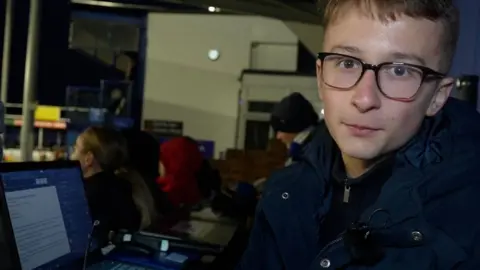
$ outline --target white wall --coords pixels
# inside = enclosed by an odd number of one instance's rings
[[[184,134],[199,139],[214,140],[217,156],[219,152],[234,146],[238,111],[238,98],[240,86],[239,78],[243,69],[248,69],[250,65],[251,44],[257,42],[262,43],[297,44],[298,37],[281,21],[259,17],[179,14],[161,14],[155,13],[148,16],[148,35],[143,119],[151,119],[184,121]],[[211,49],[218,49],[221,54],[217,61],[212,61],[207,58],[207,52]],[[289,69],[290,61],[296,61],[296,52],[294,57],[287,55],[289,61],[279,58],[278,63]]]
[[[324,30],[323,26],[319,25],[309,24],[299,22],[285,21],[286,26],[297,35],[301,42],[308,48],[310,52],[315,55],[317,53],[322,51],[323,41]]]
[[[294,92],[300,92],[305,98],[311,102],[315,109],[319,112],[323,108],[323,104],[319,97],[316,76],[301,75],[295,74],[287,74],[283,75],[277,74],[257,74],[245,73],[242,79],[242,98],[246,101],[265,101],[278,102],[286,96]],[[244,113],[248,113],[246,109]]]

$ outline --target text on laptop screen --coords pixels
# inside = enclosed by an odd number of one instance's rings
[[[88,243],[88,236],[92,226],[92,222],[88,212],[88,205],[85,198],[83,184],[81,180],[80,170],[76,168],[64,168],[47,170],[10,172],[2,174],[5,196],[20,259],[23,270],[38,269],[48,269],[60,267],[82,258]]]

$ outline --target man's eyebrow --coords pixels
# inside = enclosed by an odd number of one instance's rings
[[[398,62],[408,61],[409,62],[414,62],[411,64],[418,64],[426,66],[426,62],[425,59],[413,53],[397,52],[393,52],[388,55],[388,57],[389,61]],[[361,54],[362,50],[360,48],[353,46],[337,45],[332,47],[330,51],[333,52],[345,52],[353,54]]]
[[[361,51],[358,47],[352,46],[336,45],[337,46],[333,46],[330,51],[335,52],[341,51],[342,52],[354,53],[357,54],[361,52]]]

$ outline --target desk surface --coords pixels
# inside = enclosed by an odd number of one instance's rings
[[[227,224],[234,225],[238,224],[236,220],[231,218],[218,215],[214,213],[211,207],[207,207],[198,211],[194,211],[190,213],[190,218],[196,220],[200,220],[212,222],[217,223],[222,223]]]
[[[187,221],[181,221],[171,228],[172,231],[183,234],[187,234],[193,240],[199,241],[207,243],[212,244],[223,246],[227,246],[230,241],[233,237],[236,231],[238,226],[235,224],[227,224],[223,223],[192,219]]]

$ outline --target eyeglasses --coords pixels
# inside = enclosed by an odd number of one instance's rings
[[[443,79],[446,75],[435,71],[429,68],[422,66],[404,63],[392,62],[387,62],[376,65],[365,63],[359,58],[341,54],[333,53],[318,53],[317,57],[322,63],[321,77],[324,83],[330,87],[342,90],[348,90],[355,86],[360,81],[367,70],[371,70],[375,72],[376,83],[381,93],[388,98],[400,101],[410,101],[414,99],[423,83],[427,81]]]

